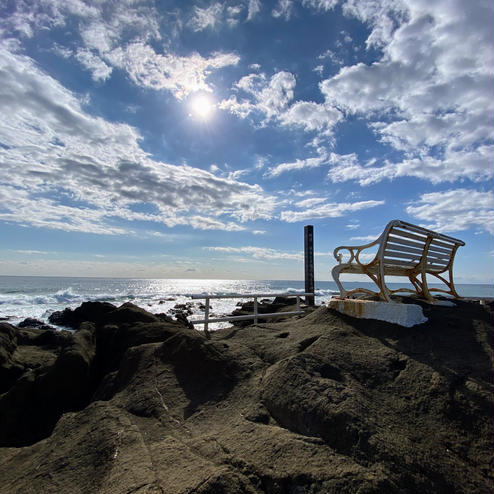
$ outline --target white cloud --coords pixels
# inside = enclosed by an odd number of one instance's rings
[[[298,159],[293,162],[282,163],[274,167],[269,168],[265,176],[268,177],[276,177],[283,173],[295,170],[300,170],[314,168],[324,166],[329,166],[328,177],[334,182],[341,182],[349,180],[355,180],[358,175],[361,185],[368,185],[374,178],[375,174],[375,170],[366,168],[359,163],[358,156],[354,153],[343,155],[335,153],[328,153],[325,148],[320,147],[316,149],[318,155],[314,157],[303,159]],[[395,171],[390,168],[389,171]]]
[[[272,16],[276,18],[282,17],[286,20],[289,20],[291,16],[293,7],[293,0],[278,0],[276,7],[272,11]]]
[[[313,198],[309,198],[295,203],[295,205],[299,208],[308,208],[318,204],[320,204],[326,201],[326,198],[319,198],[315,197]]]
[[[108,66],[100,57],[88,50],[79,49],[76,54],[76,59],[86,68],[92,72],[92,76],[93,80],[98,81],[100,80],[105,81],[111,75],[112,71],[112,67]]]
[[[245,184],[233,178],[220,178],[210,172],[185,165],[181,166],[154,161],[139,147],[140,136],[134,127],[119,123],[112,123],[85,113],[77,97],[38,68],[28,57],[9,51],[8,47],[0,43],[0,112],[10,118],[0,120],[0,163],[1,219],[40,227],[105,234],[129,233],[129,227],[120,225],[137,220],[152,222],[169,226],[189,225],[195,228],[237,231],[244,229],[237,221],[243,222],[258,219],[271,219],[277,199],[264,193],[260,186]],[[153,213],[139,213],[132,210],[132,205],[144,202],[153,206]]]
[[[326,163],[327,163],[327,155],[323,154],[322,155],[310,158],[302,159],[297,159],[293,162],[282,163],[274,167],[268,169],[265,175],[266,177],[275,178],[284,173],[291,171],[319,167]]]
[[[242,231],[246,229],[246,228],[233,222],[226,223],[219,220],[213,218],[196,215],[197,216],[191,216],[187,218],[187,223],[195,229],[206,230],[238,231]]]
[[[372,242],[378,238],[380,236],[378,235],[369,235],[367,236],[354,236],[349,239],[352,241],[359,241],[364,243],[364,244]]]
[[[386,202],[382,200],[370,200],[351,203],[328,203],[320,205],[304,211],[283,211],[280,219],[289,223],[308,220],[311,219],[319,219],[340,217],[347,213],[382,205]]]
[[[32,255],[39,255],[58,254],[55,252],[43,251],[37,250],[15,250],[14,252],[23,254]]]
[[[409,205],[406,210],[408,214],[420,220],[427,222],[426,227],[442,232],[452,232],[466,230],[473,227],[477,227],[494,235],[494,195],[492,191],[484,192],[473,189],[460,188],[443,192],[436,192],[421,195],[416,205]]]
[[[301,126],[307,131],[317,131],[322,134],[331,135],[333,128],[338,122],[342,120],[343,115],[339,110],[333,107],[306,101],[297,101],[286,111],[280,115],[280,121],[283,125],[292,126]]]
[[[380,166],[375,165],[376,159],[365,164],[361,164],[356,154],[342,155],[332,153],[328,162],[332,165],[328,172],[328,176],[332,182],[356,181],[363,186],[369,185],[386,179],[391,180],[401,177],[414,177],[429,181],[435,184],[446,182],[453,182],[466,176],[477,182],[488,179],[493,176],[492,163],[494,152],[494,146],[479,146],[475,151],[447,151],[442,160],[428,155],[425,153],[415,158],[405,159],[400,162],[393,162],[386,161]]]
[[[258,74],[254,73],[243,77],[236,83],[236,88],[249,96],[240,101],[234,96],[222,101],[219,106],[222,109],[226,109],[242,118],[246,117],[253,112],[259,112],[265,115],[267,120],[277,117],[282,113],[294,96],[294,89],[296,84],[296,80],[293,74],[285,71],[275,73],[268,81],[264,73]]]
[[[249,0],[248,5],[248,15],[247,20],[249,21],[251,20],[260,12],[261,8],[261,1],[259,0]]]
[[[194,7],[194,15],[187,24],[195,31],[201,31],[210,28],[214,29],[222,20],[223,12],[223,5],[217,2],[205,8],[201,8],[197,6]]]
[[[262,73],[252,73],[243,77],[236,83],[235,88],[243,96],[239,99],[235,94],[221,102],[219,108],[227,110],[241,118],[245,118],[254,113],[264,118],[262,124],[275,120],[282,126],[295,127],[300,127],[309,132],[316,132],[327,141],[332,135],[334,126],[343,119],[343,113],[333,106],[307,101],[297,101],[292,104],[296,82],[295,76],[291,72],[282,71],[276,73],[269,79]]]
[[[196,53],[184,57],[168,54],[157,54],[151,46],[140,42],[135,42],[123,48],[117,48],[109,53],[104,57],[114,66],[126,70],[137,85],[158,89],[165,89],[171,91],[179,100],[193,92],[200,91],[212,91],[205,81],[211,70],[237,64],[240,58],[236,55],[231,53],[214,53],[207,59]]]
[[[327,11],[331,10],[338,4],[339,0],[302,0],[302,5],[306,7],[309,7],[325,11]]]
[[[226,12],[226,22],[229,27],[234,27],[238,25],[240,21],[239,16],[242,11],[243,11],[243,7],[239,5],[235,5],[237,6],[231,6],[227,7]]]
[[[249,246],[243,247],[204,247],[208,250],[228,254],[246,254],[250,255],[255,259],[282,260],[291,260],[302,261],[304,257],[302,252],[288,252],[280,251],[275,249]]]
[[[337,75],[321,83],[320,88],[326,99],[326,105],[333,105],[347,113],[365,117],[379,138],[403,154],[403,159],[392,162],[382,162],[363,168],[354,162],[353,173],[338,166],[329,176],[336,181],[357,180],[362,184],[406,176],[414,176],[437,183],[465,177],[475,181],[485,180],[493,176],[492,162],[494,158],[492,115],[494,111],[494,101],[491,94],[493,79],[494,51],[492,47],[492,19],[494,6],[486,2],[467,3],[458,1],[440,0],[433,2],[414,0],[399,2],[384,0],[369,2],[347,1],[342,5],[346,15],[353,16],[368,24],[372,30],[366,45],[379,47],[383,54],[382,59],[369,65],[361,63],[342,68]]]
[[[317,73],[321,76],[322,76],[324,70],[324,66],[322,65],[316,65],[318,66],[314,67],[313,71]]]
[[[241,5],[227,6],[218,2],[216,2],[207,7],[203,8],[195,6],[193,15],[189,20],[187,24],[190,28],[196,32],[208,29],[216,29],[225,24],[231,28],[236,26],[240,21],[239,16],[245,8]]]
[[[95,3],[89,6],[78,0],[61,1],[53,0],[46,0],[33,5],[19,1],[15,13],[3,20],[6,32],[14,30],[16,21],[20,20],[32,34],[37,31],[65,26],[70,21],[78,31],[83,44],[76,50],[69,50],[54,43],[53,50],[64,57],[73,55],[83,67],[90,71],[94,80],[103,81],[107,79],[114,68],[125,70],[135,84],[160,90],[168,90],[180,99],[195,91],[202,90],[211,91],[205,79],[214,70],[238,63],[239,57],[232,53],[214,53],[209,56],[202,56],[196,53],[188,55],[177,55],[168,50],[169,43],[165,40],[162,44],[164,53],[158,53],[149,41],[161,41],[160,20],[168,24],[169,30],[168,35],[172,37],[180,21],[171,16],[163,18],[155,8],[138,2],[115,2]],[[224,9],[221,3],[215,3],[205,9],[195,7],[195,17],[190,21],[196,30],[204,29],[210,25],[214,27],[217,17],[224,14],[228,25],[235,25],[243,7],[229,7]]]
[[[335,64],[340,66],[344,64],[344,62],[341,57],[332,50],[331,49],[327,49],[326,51],[318,56],[317,59],[322,60],[329,59],[331,63]]]
[[[375,0],[364,2],[357,0],[346,0],[342,6],[344,14],[350,17],[356,17],[361,21],[371,26],[372,30],[366,42],[368,46],[381,46],[385,45],[391,41],[393,33],[399,25],[406,21],[409,15],[407,7],[412,2],[404,0]],[[415,3],[425,3],[420,1]]]
[[[105,211],[86,208],[81,208],[66,206],[54,200],[41,197],[33,197],[31,191],[5,186],[0,188],[0,203],[6,205],[0,215],[0,220],[42,228],[67,231],[81,231],[89,233],[113,235],[130,233],[129,229],[110,226],[104,222]]]

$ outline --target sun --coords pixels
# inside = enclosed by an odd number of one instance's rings
[[[190,104],[190,108],[193,116],[201,120],[209,120],[214,112],[214,103],[211,97],[205,94],[201,94],[196,96],[191,99]]]

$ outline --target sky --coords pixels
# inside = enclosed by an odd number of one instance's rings
[[[454,265],[457,283],[493,283],[494,279],[494,84],[494,3],[490,0],[235,0],[231,1],[63,0],[4,0],[0,7],[0,274],[162,278],[303,279],[303,226],[314,225],[316,280],[330,280],[334,249],[340,245],[361,245],[378,237],[390,219],[401,219],[462,239],[467,245],[459,249]]]

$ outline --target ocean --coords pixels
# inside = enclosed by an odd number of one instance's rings
[[[202,300],[191,300],[191,294],[212,294],[217,295],[263,293],[301,293],[305,291],[303,281],[270,280],[211,280],[189,279],[147,279],[46,277],[0,276],[0,320],[5,320],[14,325],[28,317],[47,322],[51,313],[68,308],[75,308],[85,301],[106,301],[118,306],[126,302],[130,302],[152,313],[169,313],[178,304],[189,304],[193,313],[189,319],[201,319],[203,315],[200,306]],[[475,298],[494,297],[494,289],[493,285],[473,284],[457,284],[457,289],[461,296]],[[212,306],[210,317],[228,315],[236,308],[236,304],[247,299],[215,299],[210,302]],[[336,283],[328,281],[320,281],[315,284],[316,304],[322,304],[338,292]],[[375,290],[373,283],[357,282],[349,282],[344,284],[349,288],[360,286]],[[227,325],[229,323],[218,323],[211,329]],[[397,284],[389,283],[390,288],[401,286]]]

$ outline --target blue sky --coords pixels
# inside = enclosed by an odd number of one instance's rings
[[[494,195],[493,5],[491,1],[435,0],[326,0],[162,1],[6,0],[0,11],[0,274],[174,278],[302,279],[303,275],[303,226],[314,224],[316,279],[330,281],[333,248],[343,244],[361,244],[377,237],[390,219],[400,218],[463,239],[467,244],[458,251],[455,272],[458,282],[494,282]]]

